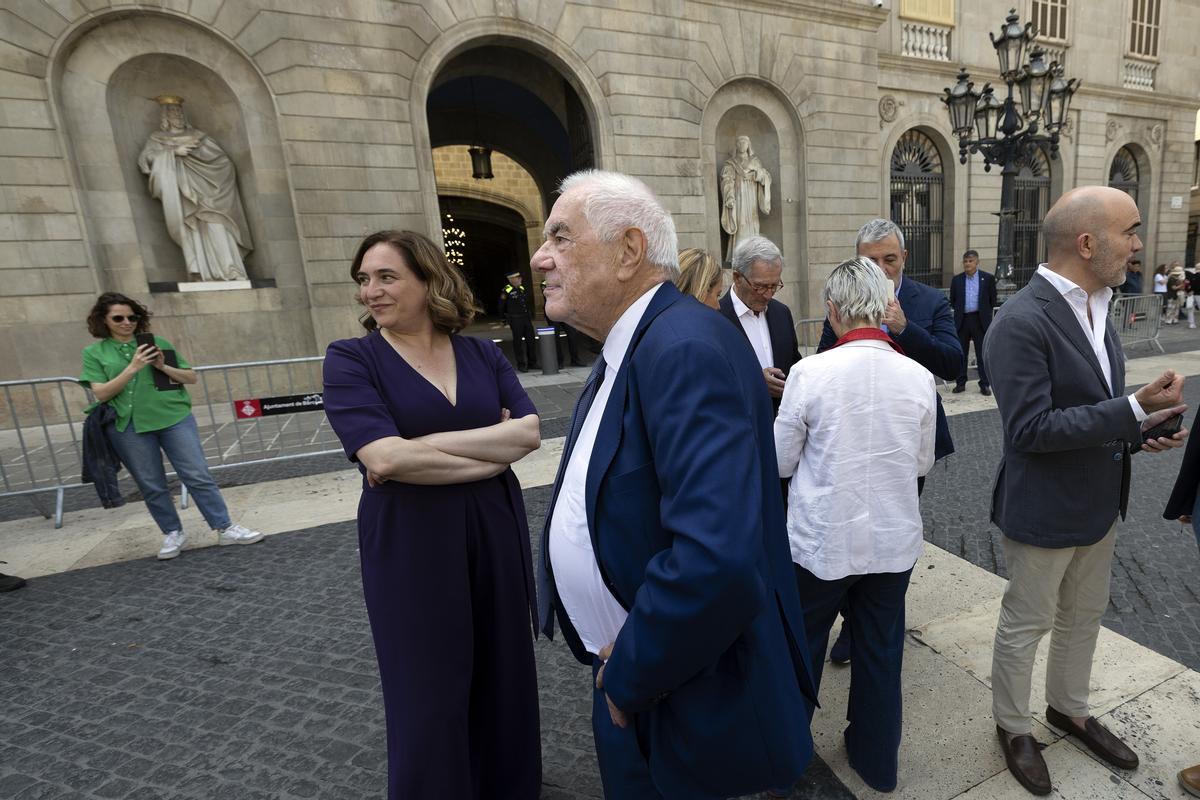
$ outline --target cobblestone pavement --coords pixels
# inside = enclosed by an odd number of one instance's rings
[[[1119,527],[1113,570],[1110,604],[1104,620],[1105,626],[1190,667],[1200,671],[1200,556],[1190,525],[1182,531],[1180,524],[1160,517],[1181,464],[1183,449],[1164,454],[1134,456],[1128,517]],[[1001,423],[996,410],[949,417],[950,426],[957,452],[938,463],[928,478],[921,503],[927,540],[994,573],[1006,577],[999,531],[989,523],[990,492],[1001,449]],[[1200,406],[1200,376],[1184,383],[1189,423]]]
[[[172,563],[139,560],[37,579],[21,591],[0,598],[0,798],[232,798],[382,797],[386,779],[382,709],[372,646],[362,603],[353,523],[339,523],[270,539],[258,547],[193,550]],[[1136,456],[1129,516],[1120,529],[1107,626],[1194,669],[1200,669],[1200,598],[1195,577],[1200,564],[1193,535],[1159,516],[1183,455],[1179,452]],[[922,504],[928,540],[993,572],[1005,575],[998,532],[987,520],[990,487],[1000,449],[1000,423],[996,411],[950,417],[958,453],[939,463],[927,482]],[[589,724],[588,674],[559,642],[538,641],[536,648],[542,713],[545,798],[600,798]],[[578,384],[530,390],[544,417],[543,436],[562,436]],[[834,776],[817,760],[794,796],[817,798],[851,797]],[[221,473],[223,481],[268,480],[300,473],[300,461]],[[525,491],[532,532],[539,530],[550,488]],[[1185,390],[1192,409],[1200,408],[1200,378]],[[345,468],[340,456],[311,470]]]
[[[170,563],[144,559],[40,578],[25,589],[0,598],[0,798],[15,800],[82,798],[265,800],[269,798],[358,798],[383,796],[386,788],[385,732],[374,653],[362,600],[354,523],[339,523],[272,538],[255,547],[197,549]],[[574,661],[562,641],[536,643],[543,736],[545,800],[578,800],[602,797],[590,731],[590,671]],[[817,760],[794,795],[820,800],[852,797],[826,767]],[[525,492],[532,530],[539,531],[550,487]]]

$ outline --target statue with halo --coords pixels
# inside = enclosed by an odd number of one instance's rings
[[[253,247],[236,183],[236,170],[230,158],[211,137],[189,125],[183,111],[183,98],[172,95],[164,95],[154,98],[160,106],[160,129],[151,135],[138,158],[138,168],[148,176],[151,196],[161,200],[169,234],[183,251],[189,277],[203,281],[247,280],[243,258]]]

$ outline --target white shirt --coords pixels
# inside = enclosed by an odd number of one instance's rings
[[[761,368],[765,369],[774,367],[775,363],[765,311],[757,314],[742,302],[736,291],[732,289],[729,291],[734,311],[754,350]]]
[[[605,340],[602,351],[606,364],[604,379],[585,418],[567,464],[557,498],[552,509],[549,543],[549,552],[554,579],[562,606],[588,652],[598,656],[601,649],[615,640],[628,614],[604,584],[593,549],[586,512],[586,488],[587,472],[599,425],[617,375],[639,322],[655,293],[663,284],[658,284],[644,294],[625,311],[613,326]]]
[[[1105,380],[1113,395],[1116,390],[1112,382],[1112,369],[1105,344],[1105,336],[1109,303],[1113,294],[1113,289],[1105,287],[1088,295],[1084,289],[1065,277],[1049,269],[1046,264],[1040,264],[1036,272],[1047,280],[1063,297],[1071,307],[1100,365]],[[1131,393],[1128,398],[1137,421],[1142,421],[1148,416]]]
[[[936,393],[933,375],[914,360],[897,353],[884,341],[856,340],[800,361],[790,371],[773,429],[780,477],[790,477],[787,526],[793,561],[824,581],[853,575],[904,571],[914,566],[924,544],[916,483],[935,463]]]

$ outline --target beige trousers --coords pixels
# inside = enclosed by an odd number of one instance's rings
[[[1092,546],[1068,548],[1042,548],[1003,538],[1002,542],[1010,578],[1004,594],[995,638],[992,669],[993,713],[997,725],[1009,734],[1031,734],[1032,728],[1029,704],[1033,669],[1038,644],[1046,633],[1052,632],[1048,657],[1045,694],[1049,705],[1071,717],[1089,717],[1088,701],[1090,673],[1101,620],[1108,603],[1112,559],[1116,536],[1116,522],[1104,538]]]

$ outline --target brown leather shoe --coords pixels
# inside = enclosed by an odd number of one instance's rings
[[[1089,717],[1084,728],[1080,729],[1071,719],[1052,707],[1047,706],[1046,713],[1047,720],[1056,727],[1063,730],[1079,739],[1094,753],[1107,762],[1121,769],[1132,770],[1137,768],[1139,764],[1138,756],[1120,739],[1113,734],[1093,717]]]
[[[1042,745],[1031,734],[1017,735],[1010,740],[1008,734],[998,725],[996,729],[1003,750],[1007,767],[1017,781],[1030,792],[1037,795],[1047,795],[1051,793],[1052,786],[1047,766],[1041,754]]]
[[[1200,797],[1200,765],[1196,765],[1183,770],[1178,773],[1178,780],[1183,789],[1193,796]]]

